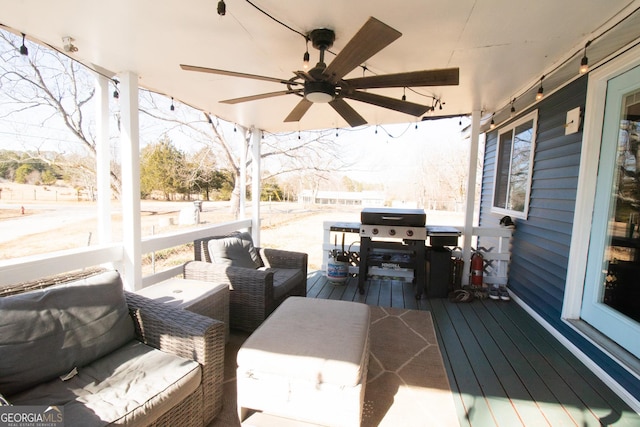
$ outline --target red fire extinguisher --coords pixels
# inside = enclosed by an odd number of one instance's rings
[[[483,273],[484,263],[483,256],[478,252],[474,252],[471,258],[471,282],[472,286],[481,287],[483,283]]]

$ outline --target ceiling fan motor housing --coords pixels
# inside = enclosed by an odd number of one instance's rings
[[[304,85],[304,95],[307,100],[314,103],[326,103],[330,102],[335,99],[335,85],[325,81],[306,81]]]
[[[323,50],[331,48],[335,39],[335,34],[333,30],[322,28],[324,29],[316,29],[312,31],[308,34],[308,38],[311,40],[313,47],[319,50]]]

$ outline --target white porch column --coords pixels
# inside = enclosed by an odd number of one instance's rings
[[[98,241],[101,245],[112,241],[111,229],[111,201],[110,160],[109,131],[109,79],[100,75],[96,74],[95,86],[96,94],[96,132],[97,136],[96,145],[96,164],[98,224],[97,228],[98,236]]]
[[[138,76],[131,72],[124,72],[120,75],[121,133],[122,183],[121,201],[122,205],[123,237],[123,279],[125,287],[130,290],[135,290],[142,287],[141,251],[141,218],[140,195],[139,136],[138,96]]]
[[[480,126],[481,111],[475,109],[472,113],[471,134],[469,156],[469,172],[467,184],[467,191],[465,205],[465,220],[464,224],[462,252],[464,263],[462,278],[462,285],[469,285],[469,275],[465,273],[469,271],[471,252],[472,235],[474,223],[475,194],[478,159],[478,153]]]
[[[261,147],[262,131],[258,129],[252,128],[251,133],[252,178],[252,237],[255,245],[260,247],[260,203],[261,185],[260,181],[261,173]]]
[[[247,162],[248,142],[247,137],[248,139],[247,129],[241,126],[241,132],[236,132],[236,137],[242,138],[241,144],[240,165],[240,180],[241,182],[240,187],[239,214],[241,219],[246,219],[246,200],[247,168],[246,166]]]

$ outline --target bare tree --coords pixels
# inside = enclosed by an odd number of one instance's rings
[[[37,116],[40,127],[57,126],[63,125],[73,137],[71,141],[60,141],[60,145],[75,141],[95,158],[96,154],[96,141],[93,132],[93,121],[87,117],[95,93],[94,78],[87,68],[61,53],[49,48],[28,42],[28,55],[20,55],[21,38],[0,28],[0,91],[2,95],[2,109],[0,109],[0,120],[10,120],[29,115],[30,120]],[[120,192],[120,177],[112,167],[111,175],[112,189],[117,196]],[[62,161],[62,155],[53,159],[37,149],[32,153],[42,161]],[[42,132],[42,142],[49,141],[46,132]],[[58,153],[65,153],[67,147],[61,148]]]
[[[216,154],[216,163],[218,168],[232,171],[234,178],[234,187],[231,198],[231,208],[233,213],[237,215],[239,211],[241,162],[242,157],[247,158],[248,187],[254,178],[251,174],[251,156],[240,151],[246,146],[249,150],[252,134],[250,128],[240,135],[241,129],[210,114],[172,100],[173,109],[168,108],[167,97],[143,90],[140,97],[140,111],[151,119],[163,122],[165,129],[179,133],[194,146],[207,147]],[[257,178],[263,181],[284,175],[300,172],[322,176],[346,168],[348,165],[338,159],[337,146],[330,137],[331,131],[283,134],[267,134],[261,141],[261,160],[268,164],[262,176]]]
[[[93,74],[87,68],[54,49],[29,43],[29,56],[20,55],[21,37],[0,29],[0,90],[4,98],[0,107],[0,120],[11,120],[28,114],[32,117],[40,117],[41,126],[63,125],[73,136],[75,140],[94,158],[96,154],[96,141],[93,132],[92,116],[88,114],[95,92]],[[241,159],[246,157],[241,152],[251,139],[251,130],[246,130],[240,137],[236,132],[229,136],[231,125],[214,116],[171,99],[171,104],[175,108],[169,108],[168,97],[145,90],[140,90],[140,112],[149,120],[141,120],[141,136],[155,140],[162,134],[167,134],[177,141],[172,133],[179,133],[192,144],[207,147],[215,154],[218,168],[231,171],[234,178],[234,188],[232,194],[232,210],[237,214],[239,210]],[[251,156],[247,156],[248,185],[253,178],[263,180],[302,171],[313,174],[319,179],[324,179],[335,171],[344,169],[348,166],[339,160],[336,144],[331,137],[331,131],[325,131],[266,135],[261,142],[261,160],[269,165],[263,177],[251,177]],[[119,194],[121,184],[119,176],[112,167],[111,178],[115,194]],[[58,153],[65,153],[69,141],[60,141]],[[35,149],[35,156],[41,156],[41,152]],[[202,167],[211,167],[204,162]]]

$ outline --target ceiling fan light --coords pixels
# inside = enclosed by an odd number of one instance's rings
[[[304,92],[305,98],[309,101],[313,103],[327,103],[333,101],[335,97],[335,89],[333,85],[327,82],[321,81],[317,81],[313,82],[306,82],[305,85]]]

